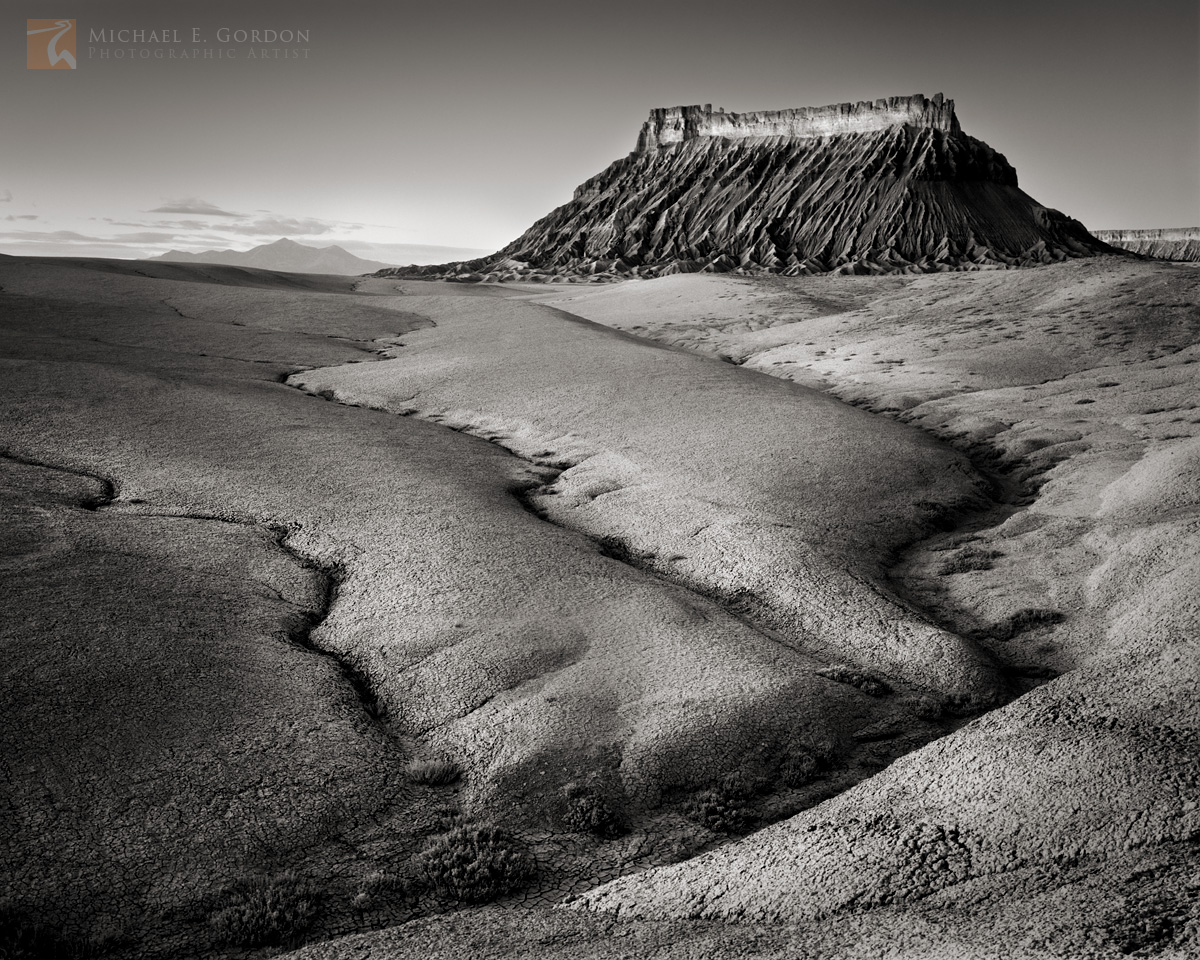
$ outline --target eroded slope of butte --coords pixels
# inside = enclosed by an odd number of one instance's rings
[[[1017,173],[1003,155],[962,131],[951,99],[916,95],[852,104],[739,114],[697,105],[654,110],[639,135],[636,150],[579,186],[571,200],[548,214],[496,254],[461,264],[395,268],[378,274],[480,281],[582,279],[592,281],[701,272],[801,275],[830,272],[862,274],[919,273],[1024,267],[1112,251],[1078,222],[1037,202],[1019,188]]]

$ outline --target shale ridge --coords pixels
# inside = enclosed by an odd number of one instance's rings
[[[1184,228],[1117,230],[1096,231],[1096,235],[1105,242],[1125,250],[1152,258],[1185,262],[1200,261],[1200,227]]]

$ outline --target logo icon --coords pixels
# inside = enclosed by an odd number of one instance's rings
[[[76,21],[72,19],[27,19],[27,69],[76,69]]]

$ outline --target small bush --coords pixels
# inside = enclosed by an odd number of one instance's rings
[[[752,776],[743,771],[735,771],[728,775],[719,783],[692,796],[685,805],[683,811],[686,816],[714,833],[729,834],[744,832],[753,822],[755,817],[751,807],[754,796],[764,791],[769,785],[764,779]]]
[[[786,757],[780,766],[778,775],[783,786],[793,788],[804,786],[816,777],[820,766],[819,761],[812,754],[801,752],[795,752]]]
[[[684,807],[684,815],[703,826],[714,833],[725,834],[733,834],[742,832],[749,826],[753,819],[752,811],[747,807],[747,798],[730,793],[720,787],[702,791],[692,796]]]
[[[461,825],[431,842],[420,854],[419,862],[429,886],[441,894],[455,900],[472,903],[487,902],[509,893],[528,882],[535,873],[533,861],[510,834],[494,827]]]
[[[913,702],[911,709],[913,715],[921,719],[932,721],[943,719],[951,713],[950,705],[945,698],[923,695]]]
[[[983,571],[993,569],[995,560],[1005,555],[1000,551],[980,549],[976,547],[965,547],[953,558],[942,563],[938,568],[937,573],[943,576],[976,571]]]
[[[235,881],[223,894],[224,904],[210,914],[209,923],[223,944],[238,946],[258,946],[287,944],[294,941],[312,925],[318,911],[318,898],[312,887],[293,872],[289,871],[273,876],[248,876]]]
[[[839,683],[847,684],[855,687],[870,696],[880,697],[889,693],[893,690],[887,682],[874,675],[845,664],[837,664],[817,671],[818,675]]]
[[[565,785],[562,790],[565,805],[564,822],[567,827],[575,832],[588,833],[601,837],[611,837],[619,835],[622,831],[622,826],[617,815],[596,784],[573,782]]]
[[[59,942],[52,929],[32,921],[23,915],[12,911],[3,911],[0,915],[0,959],[9,960],[40,960],[44,958],[58,956]]]
[[[416,876],[380,871],[375,871],[362,879],[352,900],[352,906],[363,911],[381,903],[411,905],[420,899],[424,884]]]
[[[719,786],[719,790],[731,798],[742,800],[748,800],[758,794],[765,792],[768,787],[768,783],[764,778],[752,775],[743,770],[738,770],[730,773],[723,778]]]
[[[93,960],[102,956],[113,943],[114,938],[95,938],[87,940],[78,940],[62,936],[58,929],[32,920],[22,912],[0,908],[0,960]]]
[[[914,716],[929,721],[934,721],[949,718],[966,716],[999,705],[1000,701],[993,701],[991,697],[976,697],[962,693],[949,695],[937,694],[922,695],[910,702],[909,709]]]
[[[425,834],[442,834],[462,824],[463,820],[462,812],[456,807],[448,805],[440,805],[430,810],[430,821],[428,826],[422,829]]]
[[[426,785],[446,785],[456,782],[462,775],[462,768],[452,760],[440,759],[415,760],[408,764],[405,773],[410,782]]]

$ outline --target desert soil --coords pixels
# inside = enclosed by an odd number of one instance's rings
[[[237,876],[292,870],[317,886],[322,910],[297,957],[798,955],[1105,956],[1195,948],[1200,761],[1197,749],[1200,457],[1193,362],[1200,357],[1199,276],[1192,267],[1111,257],[1028,270],[922,277],[759,279],[682,276],[608,286],[505,287],[293,276],[219,267],[0,259],[5,418],[0,428],[4,508],[4,877],[0,903],[121,957],[219,953],[209,918]],[[500,905],[464,910],[439,898],[359,897],[371,873],[412,871],[414,854],[456,816],[505,827],[537,858],[539,877]],[[625,827],[620,837],[582,836],[566,820],[565,797],[580,782],[604,797]],[[751,785],[732,829],[688,813],[731,774]],[[408,763],[451,758],[465,775],[444,788],[411,783]]]

